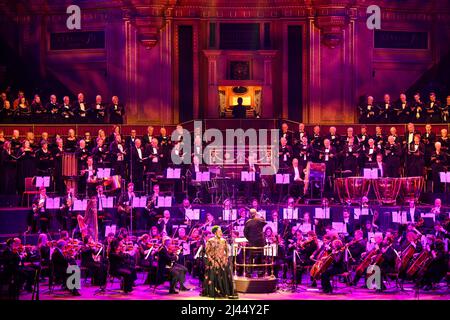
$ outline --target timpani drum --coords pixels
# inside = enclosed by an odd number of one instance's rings
[[[377,199],[380,204],[395,204],[398,195],[401,187],[401,182],[400,178],[380,178],[372,180],[375,193]]]
[[[422,177],[407,177],[403,178],[400,178],[401,181],[400,194],[402,196],[403,200],[407,202],[412,201],[416,202],[420,199],[421,192],[424,186],[424,178]]]
[[[349,198],[347,195],[345,185],[345,178],[336,178],[335,181],[334,186],[335,192],[338,196],[340,200],[341,203],[343,203],[347,202]]]
[[[344,178],[345,192],[345,196],[348,197],[348,202],[353,203],[360,203],[363,197],[367,197],[370,189],[370,184],[371,184],[370,180],[366,179],[362,177],[350,177]]]

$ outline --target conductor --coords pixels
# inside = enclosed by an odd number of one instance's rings
[[[250,264],[257,264],[261,263],[262,259],[263,248],[265,245],[265,240],[263,232],[263,227],[267,224],[263,217],[260,217],[255,209],[250,209],[250,213],[251,217],[245,224],[244,229],[244,235],[248,241],[249,247],[259,247],[262,249],[250,249]],[[251,268],[252,271],[258,271],[258,275],[263,275],[260,273],[264,270],[256,270]]]
[[[245,119],[246,117],[246,107],[242,105],[243,101],[242,97],[239,97],[237,100],[237,105],[233,107],[233,111],[232,112],[233,118],[240,119]]]

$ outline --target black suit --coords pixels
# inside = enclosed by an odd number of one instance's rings
[[[125,114],[125,108],[123,104],[119,103],[117,104],[111,104],[108,109],[109,118],[109,122],[113,124],[122,124],[123,122],[123,118]]]
[[[74,105],[74,110],[76,117],[77,121],[84,123],[88,121],[88,116],[90,113],[88,105],[85,101],[81,102],[81,104],[78,100]],[[82,105],[83,103],[84,109],[82,109]]]
[[[174,255],[169,253],[168,249],[164,246],[158,251],[158,264],[157,283],[162,283],[164,280],[164,271],[166,267],[170,267],[169,271],[170,277],[170,287],[169,292],[175,291],[175,287],[178,282],[180,285],[180,289],[184,287],[185,277],[187,272],[187,268],[179,264],[173,262],[177,260],[177,257]]]
[[[124,292],[131,292],[132,290],[133,282],[136,278],[135,271],[130,268],[127,264],[125,255],[118,253],[109,253],[110,269],[110,275],[115,276],[123,277],[124,281],[124,285],[123,286]]]
[[[245,119],[246,117],[246,107],[242,105],[237,105],[233,107],[232,114],[234,118],[241,119]]]
[[[143,179],[144,167],[145,157],[144,148],[140,146],[140,156],[138,151],[137,147],[133,145],[130,149],[130,164],[131,166],[130,171],[132,175],[132,179],[137,191],[139,191],[143,189]]]

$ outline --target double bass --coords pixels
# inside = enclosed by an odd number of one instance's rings
[[[433,257],[431,253],[427,250],[423,250],[414,261],[411,265],[406,272],[406,274],[409,278],[413,278],[415,275],[419,275],[425,271],[431,263],[433,259]]]

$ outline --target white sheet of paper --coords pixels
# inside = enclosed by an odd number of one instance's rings
[[[242,171],[241,174],[241,181],[255,181],[255,172]]]
[[[185,217],[190,220],[199,220],[200,216],[200,209],[187,209],[185,212]]]
[[[237,211],[238,210],[234,209],[231,210],[225,209],[223,211],[223,220],[226,221],[232,221],[236,220],[237,216]]]
[[[181,169],[179,168],[168,168],[166,178],[171,179],[180,179],[181,175]]]
[[[264,256],[277,256],[277,252],[278,246],[275,244],[270,244],[272,245],[268,245],[264,246]]]
[[[336,230],[339,233],[347,233],[346,226],[343,222],[332,222],[332,228]]]
[[[310,223],[306,223],[302,224],[297,224],[297,226],[302,232],[302,233],[306,234],[308,232],[312,230],[311,225]]]
[[[283,208],[283,219],[293,220],[291,219],[297,220],[298,218],[298,208],[293,209],[291,208]]]
[[[320,219],[329,219],[330,217],[330,208],[326,208],[326,210],[325,210],[322,208],[315,208],[315,218]]]
[[[85,200],[75,200],[74,202],[74,206],[73,210],[76,211],[85,211],[87,206],[87,199],[83,199]]]
[[[264,218],[265,221],[266,219],[266,211],[265,210],[261,210],[257,212],[259,213],[258,214],[263,218]]]
[[[359,208],[355,208],[354,211],[354,219],[359,220],[359,218],[361,214],[361,210]]]

